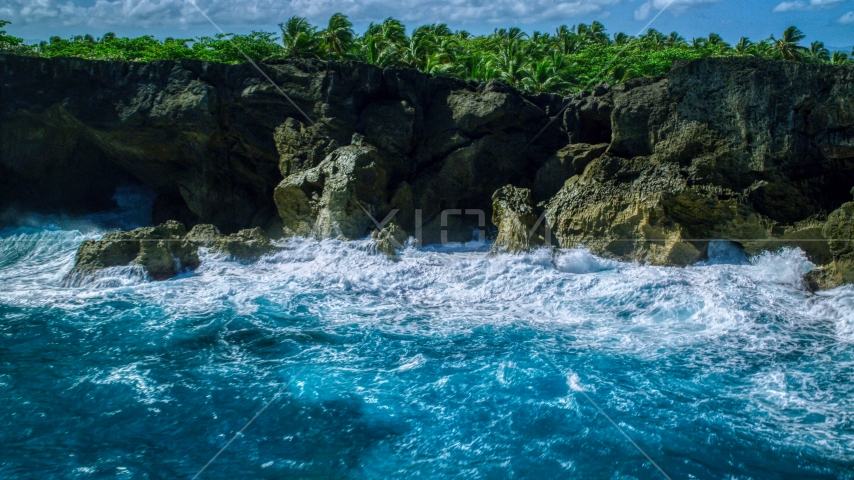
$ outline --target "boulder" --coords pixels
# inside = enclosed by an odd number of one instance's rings
[[[218,237],[210,247],[210,252],[226,255],[228,258],[245,261],[254,261],[264,255],[279,251],[280,247],[276,246],[264,233],[262,229],[257,227],[250,229],[245,229],[231,235]]]
[[[200,224],[195,226],[189,231],[185,237],[186,240],[200,246],[209,248],[214,246],[215,243],[223,236],[219,229],[215,226],[210,224]]]
[[[406,232],[394,223],[392,223],[379,230],[374,230],[371,234],[370,238],[374,241],[374,245],[377,251],[386,255],[389,259],[398,260],[397,250],[402,249],[407,238]]]
[[[498,233],[492,248],[492,253],[516,253],[528,251],[532,248],[544,245],[547,241],[542,234],[542,228],[537,231],[538,217],[535,212],[531,200],[531,190],[507,185],[497,190],[493,195],[492,221],[498,228]]]
[[[738,200],[733,193],[721,189],[709,190],[689,185],[681,175],[678,166],[643,157],[627,160],[606,154],[590,164],[582,175],[571,178],[559,193],[546,204],[546,218],[561,247],[586,246],[594,253],[619,259],[661,265],[685,266],[704,259],[710,241],[720,239],[738,240],[768,237],[769,226],[763,218]]]
[[[183,224],[175,221],[168,221],[158,226],[138,228],[129,232],[111,232],[104,235],[101,240],[88,240],[83,242],[78,250],[73,268],[69,276],[94,273],[105,268],[132,264],[141,267],[153,280],[161,280],[173,277],[182,271],[195,269],[199,264],[196,245],[184,239],[186,229]]]
[[[832,259],[829,263],[808,273],[807,280],[809,288],[813,290],[822,290],[834,288],[846,284],[854,284],[854,202],[847,202],[829,215],[823,229],[824,236],[827,240]]]
[[[168,221],[155,227],[145,227],[126,232],[109,232],[99,240],[85,240],[78,249],[74,266],[67,278],[73,278],[92,274],[109,267],[132,265],[140,267],[154,280],[165,280],[187,270],[193,270],[199,266],[198,247],[208,247],[211,252],[225,255],[231,259],[251,261],[280,249],[266,236],[260,228],[246,229],[230,235],[222,235],[216,227],[208,224],[197,225],[188,233],[184,225],[176,221]]]
[[[287,235],[311,236],[318,239],[331,238],[357,239],[365,237],[391,210],[393,178],[398,176],[407,167],[401,159],[383,154],[373,146],[364,144],[341,147],[333,152],[316,167],[285,178],[275,190],[274,198]]]

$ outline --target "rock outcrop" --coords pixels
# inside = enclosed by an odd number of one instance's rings
[[[536,172],[532,189],[534,197],[541,201],[550,199],[563,187],[566,181],[576,175],[580,175],[591,161],[598,158],[607,150],[609,145],[605,143],[594,145],[583,143],[575,143],[566,146],[547,159],[544,165]]]
[[[854,202],[847,202],[829,215],[822,230],[822,234],[827,241],[831,257],[827,264],[808,273],[807,278],[809,287],[813,290],[818,290],[834,288],[846,284],[854,284]]]
[[[83,242],[78,250],[75,261],[75,265],[68,276],[72,277],[94,273],[105,268],[120,266],[133,265],[141,267],[152,279],[161,280],[173,277],[184,269],[191,270],[196,268],[200,263],[196,244],[185,239],[187,232],[184,225],[176,221],[168,221],[158,226],[138,228],[129,232],[109,232],[99,240],[88,240]]]
[[[390,259],[395,260],[399,259],[397,251],[403,247],[407,237],[406,232],[395,224],[392,223],[379,230],[374,230],[371,234],[371,238],[377,251],[384,254]]]
[[[275,245],[264,233],[260,228],[256,227],[251,229],[245,229],[233,234],[220,236],[210,246],[210,252],[215,253],[222,254],[231,259],[243,261],[254,261],[263,256],[281,250],[281,248]]]
[[[539,220],[532,203],[530,190],[507,185],[496,191],[493,196],[492,221],[498,228],[498,234],[493,244],[492,253],[517,253],[526,251],[546,244],[547,240],[544,232],[545,224]]]
[[[259,228],[247,229],[231,235],[222,235],[215,226],[208,224],[196,225],[189,233],[182,223],[172,220],[154,227],[143,227],[127,232],[109,232],[99,240],[85,240],[79,248],[75,260],[75,264],[67,278],[74,278],[92,274],[109,267],[133,265],[139,267],[154,280],[165,280],[182,272],[196,269],[200,263],[198,252],[199,247],[208,247],[210,252],[222,254],[233,260],[252,261],[280,249]]]
[[[384,154],[370,145],[353,144],[335,150],[317,166],[287,177],[275,190],[274,198],[287,235],[311,236],[319,239],[330,238],[356,239],[366,237],[375,226],[371,217],[383,218],[390,210],[394,192],[390,188],[406,167],[406,163],[396,157]]]
[[[743,59],[695,61],[677,66],[667,78],[634,80],[611,90],[609,95],[585,96],[572,100],[580,107],[568,109],[566,124],[583,124],[586,114],[595,125],[599,112],[611,111],[611,141],[606,152],[569,180],[545,205],[549,223],[561,246],[586,245],[599,254],[663,265],[687,265],[704,258],[710,241],[722,238],[739,243],[750,254],[786,246],[801,246],[816,263],[825,263],[831,255],[821,217],[823,212],[831,212],[842,204],[854,180],[854,69]],[[576,137],[591,137],[594,133],[578,131]],[[612,101],[610,109],[602,105]]]

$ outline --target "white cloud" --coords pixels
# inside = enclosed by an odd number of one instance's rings
[[[849,25],[854,24],[854,11],[849,11],[851,12],[848,12],[838,19],[838,23],[842,24],[843,25]]]
[[[812,10],[829,7],[842,2],[846,0],[796,0],[792,1],[786,1],[782,2],[775,7],[772,11],[778,13],[782,12],[797,11]]]
[[[442,22],[461,26],[479,24],[521,25],[542,21],[571,22],[570,18],[590,14],[607,15],[606,7],[621,3],[622,0],[346,0],[197,0],[198,5],[215,21],[226,26],[269,24],[283,21],[294,15],[305,17],[317,24],[324,23],[334,12],[342,12],[355,22],[379,21],[390,16],[400,19],[412,27],[425,23]],[[6,5],[0,7],[0,15],[18,25],[37,25],[43,28],[60,25],[78,25],[102,29],[114,26],[141,27],[165,27],[207,23],[190,2],[183,0],[96,0],[93,5],[84,6],[83,0],[32,0],[2,0]]]
[[[689,9],[721,1],[722,0],[646,0],[634,13],[635,20],[642,21],[648,19],[653,9],[660,11],[666,8],[670,11],[674,13],[680,14],[685,12]]]
[[[634,18],[638,21],[642,21],[648,19],[650,14],[651,6],[651,2],[648,1],[640,6],[634,13]]]

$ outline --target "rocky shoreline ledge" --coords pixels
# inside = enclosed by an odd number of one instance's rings
[[[473,232],[495,237],[494,250],[516,252],[543,245],[589,247],[594,254],[657,265],[685,266],[707,258],[710,241],[729,240],[750,255],[783,247],[800,247],[819,266],[807,279],[811,288],[829,288],[854,281],[854,68],[740,58],[698,60],[676,65],[666,78],[632,80],[616,87],[603,84],[571,97],[520,92],[498,81],[479,84],[363,64],[290,61],[262,66],[268,74],[312,118],[311,122],[246,64],[232,66],[191,61],[132,64],[63,58],[45,59],[0,55],[0,208],[43,212],[88,213],[110,208],[116,187],[141,184],[156,194],[153,217],[158,226],[111,234],[80,246],[75,275],[129,262],[144,266],[153,279],[166,278],[197,263],[199,246],[248,260],[278,247],[268,239],[290,235],[351,239],[374,237],[380,251],[390,254],[411,235],[425,243],[471,240]],[[567,102],[569,106],[554,123],[548,122]]]

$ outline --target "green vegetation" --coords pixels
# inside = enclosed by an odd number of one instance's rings
[[[0,20],[0,52],[6,52],[23,55],[31,55],[33,51],[33,47],[24,44],[23,39],[9,35],[2,28],[11,23],[4,20]]]
[[[391,17],[378,24],[371,24],[363,35],[357,35],[346,16],[338,13],[321,29],[296,16],[279,25],[280,33],[255,31],[247,35],[221,34],[211,37],[157,40],[150,36],[123,39],[109,32],[99,39],[88,35],[65,39],[54,37],[37,45],[25,45],[21,39],[0,30],[0,51],[45,57],[64,56],[103,60],[138,61],[194,59],[225,63],[245,62],[244,53],[255,61],[269,61],[287,58],[313,58],[331,60],[356,60],[376,65],[415,68],[431,74],[482,81],[499,78],[517,87],[534,92],[572,92],[598,81],[620,83],[632,78],[666,74],[676,59],[747,56],[839,65],[853,63],[848,54],[838,52],[830,53],[821,42],[814,42],[809,47],[801,46],[805,34],[795,27],[789,27],[779,39],[773,37],[757,42],[742,37],[736,45],[727,44],[717,33],[688,41],[676,32],[666,35],[653,29],[636,38],[621,32],[610,36],[600,22],[559,27],[553,34],[537,32],[529,35],[518,28],[500,29],[487,36],[475,36],[465,31],[451,31],[445,23],[420,26],[407,35],[405,25]],[[0,29],[9,23],[0,19]]]

